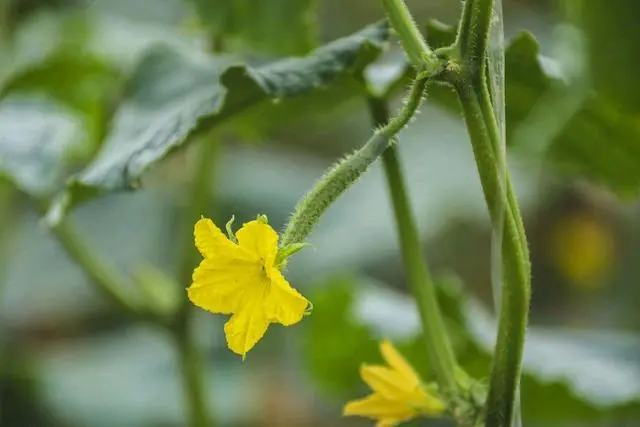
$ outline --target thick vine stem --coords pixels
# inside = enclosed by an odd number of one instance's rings
[[[450,55],[448,68],[438,76],[439,80],[453,86],[457,92],[464,115],[486,201],[490,214],[495,235],[499,237],[503,280],[497,337],[485,408],[484,426],[489,427],[511,427],[520,378],[531,291],[530,282],[531,272],[527,242],[522,220],[504,157],[502,136],[495,115],[487,83],[489,79],[486,54],[494,0],[466,0],[456,42],[444,51]]]
[[[404,180],[400,166],[396,146],[385,151],[382,156],[387,185],[391,196],[394,214],[405,271],[417,303],[422,323],[424,340],[430,368],[435,374],[437,381],[445,395],[451,397],[456,395],[457,386],[455,375],[457,365],[437,299],[435,286],[430,276],[428,268],[420,243],[418,231],[412,214]],[[388,121],[388,109],[385,100],[369,95],[368,100],[369,111],[376,125],[380,125]]]
[[[325,174],[298,204],[284,230],[281,242],[281,248],[296,243],[303,243],[325,210],[360,177],[377,158],[390,146],[395,142],[395,137],[409,122],[414,115],[421,103],[427,82],[426,78],[415,80],[410,90],[403,108],[386,126],[379,128],[363,147],[336,164]]]
[[[456,46],[460,56],[469,70],[470,74],[473,78],[481,78],[484,71],[486,61],[485,60],[493,10],[493,0],[465,0],[456,40],[454,46]]]
[[[498,135],[497,131],[490,127],[497,127],[493,114],[487,116],[487,107],[490,103],[487,91],[478,91],[469,82],[461,81],[456,88],[465,117],[485,197],[490,213],[494,230],[503,227],[501,248],[504,285],[502,295],[497,338],[487,400],[485,405],[486,413],[485,425],[493,427],[510,427],[513,414],[516,391],[519,384],[522,358],[527,325],[530,296],[530,268],[528,251],[524,229],[516,199],[506,170],[502,174],[492,135]]]

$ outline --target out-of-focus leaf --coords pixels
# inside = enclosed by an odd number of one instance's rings
[[[63,184],[69,159],[74,157],[74,152],[83,151],[87,136],[82,119],[71,110],[57,103],[46,100],[39,96],[16,96],[8,96],[0,101],[0,174],[5,175],[18,189],[36,197],[47,197]]]
[[[208,27],[214,38],[218,37],[227,44],[235,42],[241,48],[262,52],[289,55],[304,54],[310,51],[316,45],[318,37],[317,33],[316,16],[317,0],[264,0],[260,1],[244,0],[194,0],[196,8],[204,25]]]
[[[570,9],[578,16],[572,17],[582,25],[587,35],[589,48],[588,60],[596,89],[610,101],[628,111],[636,114],[640,112],[640,84],[637,77],[637,71],[640,67],[640,33],[637,27],[637,19],[640,14],[640,3],[634,0],[573,0]]]
[[[89,425],[104,427],[116,425],[136,427],[167,425],[186,425],[186,415],[182,405],[180,376],[172,347],[165,334],[155,329],[139,327],[129,327],[109,333],[96,334],[80,339],[50,345],[34,358],[41,373],[41,392],[49,414],[67,425]],[[224,349],[221,353],[213,352],[214,365],[203,364],[202,379],[207,390],[206,401],[220,423],[226,425],[245,425],[250,423],[252,412],[245,409],[253,405],[251,388],[255,385],[244,381],[243,374],[247,370]],[[224,341],[218,323],[215,329],[207,326],[212,324],[209,315],[205,322],[197,324],[198,339],[206,337],[205,345],[208,355],[212,353],[212,335],[221,345]],[[210,370],[211,365],[216,370],[214,376]]]
[[[344,396],[358,387],[360,381],[358,369],[361,363],[378,359],[376,355],[377,345],[372,331],[357,320],[352,312],[355,280],[349,277],[335,279],[323,286],[311,296],[314,306],[313,315],[306,319],[303,348],[307,364],[312,374],[322,388],[330,393]]]
[[[224,120],[264,101],[293,97],[324,87],[340,76],[364,67],[378,56],[388,36],[388,27],[384,22],[367,27],[354,35],[336,41],[315,51],[307,57],[287,59],[256,69],[245,66],[235,66],[215,59],[191,56],[164,47],[151,52],[141,62],[130,82],[125,100],[116,114],[105,144],[92,163],[77,176],[71,179],[67,193],[53,208],[49,217],[54,222],[60,219],[66,208],[101,193],[129,189],[137,183],[142,173],[172,150],[184,144],[189,136],[196,130],[205,131]]]
[[[594,419],[614,416],[621,417],[640,414],[640,339],[637,335],[607,331],[585,331],[530,327],[525,349],[522,397],[524,419],[544,421]],[[357,379],[349,370],[357,370],[360,363],[378,360],[370,346],[363,346],[362,352],[350,347],[350,342],[366,342],[386,337],[399,344],[404,353],[423,374],[429,370],[425,366],[424,351],[417,337],[421,329],[415,303],[410,297],[388,289],[372,286],[369,280],[358,279],[351,282],[347,287],[343,281],[320,289],[312,297],[332,313],[324,316],[318,307],[307,321],[311,329],[307,339],[306,350],[310,356],[319,337],[329,335],[339,326],[341,334],[347,332],[351,338],[322,350],[326,358],[320,370],[317,362],[311,366],[323,384],[330,384],[343,393],[354,393],[358,385]],[[494,344],[496,321],[478,301],[463,295],[461,284],[454,279],[445,279],[438,282],[439,298],[459,362],[479,379],[489,374],[490,356]],[[338,382],[327,373],[332,372],[334,362],[342,375]],[[341,301],[339,309],[332,311],[337,301]],[[332,295],[331,303],[322,303]]]
[[[107,64],[82,53],[61,51],[36,66],[30,67],[15,75],[5,86],[4,93],[17,94],[24,96],[37,96],[57,102],[72,110],[81,124],[83,130],[86,134],[85,144],[80,146],[72,153],[78,163],[86,161],[97,148],[110,114],[110,100],[118,92],[119,74]]]
[[[522,33],[510,41],[505,54],[505,79],[507,142],[510,150],[516,150],[526,156],[547,156],[556,170],[569,175],[586,177],[607,186],[621,195],[637,195],[640,188],[640,134],[640,121],[635,117],[618,109],[604,98],[587,93],[582,82],[578,82],[580,87],[573,86],[575,80],[584,79],[584,76],[567,75],[576,71],[563,69],[560,62],[565,58],[554,59],[540,55],[538,43],[530,33]],[[427,26],[427,39],[434,48],[445,46],[453,41],[455,33],[453,27],[433,21]],[[430,97],[452,111],[459,112],[457,101],[448,88],[434,87],[430,93]],[[572,66],[585,58],[571,58]],[[607,69],[612,67],[601,60],[601,65]],[[578,52],[562,52],[565,56],[569,53],[579,56]],[[616,55],[624,51],[618,48]],[[540,115],[542,109],[546,114]]]
[[[605,185],[622,195],[637,195],[640,188],[640,143],[640,123],[637,119],[618,110],[604,99],[592,96],[588,96],[575,115],[568,117],[565,124],[554,124],[560,133],[546,136],[551,139],[548,155],[553,164],[561,171],[569,174],[585,176]],[[563,81],[563,76],[558,74],[554,61],[540,56],[537,42],[530,34],[524,33],[513,40],[506,53],[507,136],[512,149],[538,153],[541,146],[548,143],[537,138],[509,138],[518,135],[518,127],[523,126],[534,109],[541,108],[540,102],[544,99],[549,100],[548,93],[562,91],[566,85]],[[547,110],[559,112],[551,105]],[[556,118],[550,113],[549,120]],[[539,128],[543,129],[545,124],[541,123]]]
[[[307,329],[303,349],[308,368],[316,381],[328,393],[342,397],[352,396],[364,386],[358,372],[362,363],[383,363],[378,348],[379,342],[385,338],[391,339],[404,356],[408,359],[425,380],[430,378],[423,342],[417,336],[421,324],[411,297],[386,288],[374,280],[351,276],[330,279],[317,288],[310,298],[314,304],[314,312],[305,322]],[[462,315],[458,312],[460,308],[448,294],[445,286],[440,300],[451,316],[450,326],[455,345],[466,345],[458,327],[455,323],[461,323]],[[411,307],[410,311],[403,313],[399,321],[395,305],[384,302],[388,298],[400,305]]]

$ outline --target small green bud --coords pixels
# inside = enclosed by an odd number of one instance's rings
[[[228,237],[232,242],[237,243],[237,239],[234,232],[232,228],[233,223],[235,220],[235,215],[232,215],[232,216],[225,226]]]

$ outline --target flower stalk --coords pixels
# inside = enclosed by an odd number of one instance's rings
[[[410,121],[421,104],[427,81],[426,77],[414,81],[402,109],[388,124],[376,130],[371,138],[358,150],[337,163],[326,173],[298,204],[284,230],[281,243],[281,247],[304,242],[326,209],[357,180],[384,151],[395,143],[395,137]]]
[[[454,88],[460,101],[495,234],[500,237],[503,283],[499,314],[498,334],[496,342],[487,398],[485,405],[485,427],[511,427],[520,378],[530,299],[530,265],[528,248],[523,223],[504,157],[502,138],[494,111],[487,82],[487,47],[494,0],[466,0],[456,43],[451,51],[460,55],[459,66],[442,75]]]
[[[435,286],[430,276],[427,264],[420,244],[419,235],[411,210],[406,188],[399,161],[396,147],[391,147],[383,153],[383,163],[387,185],[391,196],[393,209],[404,266],[410,286],[415,297],[422,323],[423,335],[430,368],[434,371],[437,381],[445,395],[451,396],[455,395],[457,388],[455,377],[455,372],[457,365],[437,299]],[[385,100],[369,95],[368,104],[371,117],[378,126],[388,120],[388,110]]]

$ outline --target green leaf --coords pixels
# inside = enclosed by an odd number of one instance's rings
[[[352,277],[340,277],[332,279],[312,295],[310,299],[314,302],[314,313],[305,320],[304,324],[307,330],[304,335],[303,350],[307,366],[317,383],[324,392],[345,398],[360,388],[359,365],[366,361],[370,362],[379,359],[377,355],[377,345],[372,332],[352,315],[355,281]]]
[[[148,168],[165,157],[170,151],[185,144],[196,131],[205,132],[224,121],[266,101],[275,101],[304,94],[331,84],[336,78],[360,69],[375,59],[381,51],[389,33],[386,23],[379,23],[368,27],[353,35],[336,41],[316,50],[307,57],[286,59],[258,68],[229,64],[225,60],[184,54],[165,47],[156,48],[144,58],[131,78],[124,101],[116,113],[105,143],[95,159],[80,173],[70,180],[66,194],[51,208],[49,221],[57,222],[69,207],[100,194],[128,189],[136,186],[143,172]]]
[[[86,163],[97,149],[110,113],[111,102],[118,91],[121,76],[114,68],[89,51],[88,45],[90,22],[83,14],[59,15],[45,13],[29,21],[20,28],[10,46],[11,60],[7,67],[0,67],[0,124],[3,130],[0,140],[0,174],[4,174],[21,190],[37,198],[48,198],[63,188],[67,174],[75,167]]]
[[[208,27],[213,37],[220,37],[224,44],[239,45],[231,47],[235,50],[240,49],[288,55],[305,54],[315,47],[318,39],[316,19],[317,0],[263,0],[258,2],[251,0],[194,0],[197,10],[204,25]]]
[[[55,100],[73,111],[81,122],[83,130],[87,135],[83,149],[75,152],[77,162],[86,161],[96,150],[104,132],[104,127],[108,120],[110,113],[110,101],[118,91],[119,79],[119,74],[107,64],[87,55],[61,50],[36,66],[32,66],[13,76],[11,80],[7,82],[3,93],[19,93],[26,96],[38,96]]]
[[[69,159],[75,157],[73,152],[83,151],[87,135],[82,122],[73,111],[61,105],[38,96],[15,95],[4,98],[0,102],[0,174],[6,176],[19,190],[38,198],[44,198],[50,195],[63,184]]]
[[[542,56],[539,51],[539,44],[531,34],[524,32],[512,39],[505,53],[505,81],[507,141],[509,149],[535,162],[548,159],[555,170],[570,177],[584,177],[608,187],[622,196],[637,196],[640,189],[640,146],[640,122],[632,115],[621,110],[605,98],[591,93],[587,85],[586,70],[581,68],[580,63],[585,61],[579,45],[582,41],[576,33],[565,27],[557,27],[560,48],[556,58]],[[455,28],[432,20],[427,27],[427,39],[434,48],[446,46],[454,40]],[[452,111],[459,113],[458,101],[448,88],[435,86],[430,91],[430,98]],[[602,60],[600,66],[612,68]]]
[[[595,419],[611,417],[638,416],[640,409],[640,336],[621,332],[532,327],[529,330],[524,358],[522,392],[523,415],[526,420],[545,421]],[[304,348],[312,373],[324,388],[344,396],[356,397],[362,383],[356,375],[360,363],[378,362],[379,358],[375,343],[384,337],[391,339],[425,379],[429,378],[422,344],[419,339],[420,323],[415,303],[411,297],[373,283],[370,279],[354,278],[329,282],[312,296],[318,310],[304,322],[310,327]],[[454,278],[444,278],[438,281],[438,297],[459,362],[470,374],[480,379],[487,378],[497,325],[494,318],[477,300],[464,295],[461,284]],[[338,327],[341,334],[334,333]]]
[[[510,147],[527,155],[534,154],[538,156],[547,155],[558,171],[573,176],[583,176],[607,186],[621,195],[637,195],[640,188],[640,146],[637,142],[640,138],[640,123],[636,118],[618,110],[604,99],[588,93],[579,84],[575,85],[570,81],[581,77],[558,75],[558,63],[540,56],[538,44],[530,34],[524,32],[512,41],[506,52],[506,64],[507,134]],[[586,93],[582,98],[570,97],[578,91]]]
[[[637,19],[640,14],[640,3],[634,0],[573,0],[575,15],[574,19],[581,24],[587,36],[589,52],[588,60],[596,88],[602,95],[615,104],[620,106],[625,110],[636,114],[640,112],[640,84],[637,77],[637,71],[640,67],[640,55],[637,50],[640,45],[640,33],[637,27]]]

